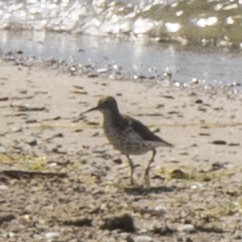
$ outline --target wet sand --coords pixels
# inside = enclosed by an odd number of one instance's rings
[[[242,180],[241,173],[242,101],[241,94],[231,97],[223,93],[214,94],[194,88],[184,89],[172,86],[166,87],[154,83],[119,81],[73,76],[60,70],[53,70],[34,67],[19,66],[2,61],[0,68],[0,81],[1,89],[0,98],[1,118],[0,137],[0,187],[1,193],[0,224],[1,228],[0,241],[86,241],[221,241],[242,240],[242,222],[241,215],[242,205],[241,188]],[[134,157],[136,187],[129,187],[129,170],[125,159],[108,144],[101,127],[102,118],[100,113],[96,112],[87,114],[76,123],[80,113],[95,105],[98,99],[105,94],[117,97],[121,112],[139,119],[163,138],[174,145],[173,149],[159,148],[151,172],[151,189],[144,188],[143,171],[150,154]]]

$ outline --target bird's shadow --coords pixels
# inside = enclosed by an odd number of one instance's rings
[[[173,192],[179,189],[175,186],[169,186],[171,187],[164,186],[150,187],[150,188],[142,186],[136,186],[132,187],[128,187],[124,188],[124,190],[127,194],[132,195],[142,195],[154,193],[159,194],[159,193],[168,192]]]

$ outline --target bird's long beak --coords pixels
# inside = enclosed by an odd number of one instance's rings
[[[95,107],[94,107],[85,111],[80,114],[81,115],[82,115],[89,112],[98,110],[100,108],[97,106]]]
[[[94,111],[98,110],[98,106],[94,107],[83,112],[79,114],[79,116],[73,120],[73,122],[77,122],[83,119],[83,114],[93,111]]]

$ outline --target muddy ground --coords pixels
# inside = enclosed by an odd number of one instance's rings
[[[42,69],[2,62],[0,68],[0,124],[0,241],[102,241],[106,242],[119,241],[133,242],[184,241],[242,241],[242,177],[241,173],[242,151],[241,147],[242,127],[241,94],[230,96],[222,90],[205,90],[197,84],[189,88],[168,87],[155,83],[106,80],[99,78],[90,78],[70,75],[59,70]],[[80,113],[95,105],[98,99],[104,95],[112,95],[117,98],[122,112],[139,119],[163,138],[173,144],[174,148],[164,148],[158,149],[156,160],[151,169],[151,188],[145,188],[143,178],[144,168],[151,154],[133,157],[136,165],[135,174],[135,186],[129,186],[129,171],[126,160],[108,144],[101,127],[102,118],[99,112],[87,114],[77,122]]]

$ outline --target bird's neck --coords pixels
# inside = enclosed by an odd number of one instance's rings
[[[111,125],[117,125],[120,121],[121,119],[122,121],[122,117],[118,109],[107,109],[109,110],[105,110],[103,113],[104,119],[104,123]]]

